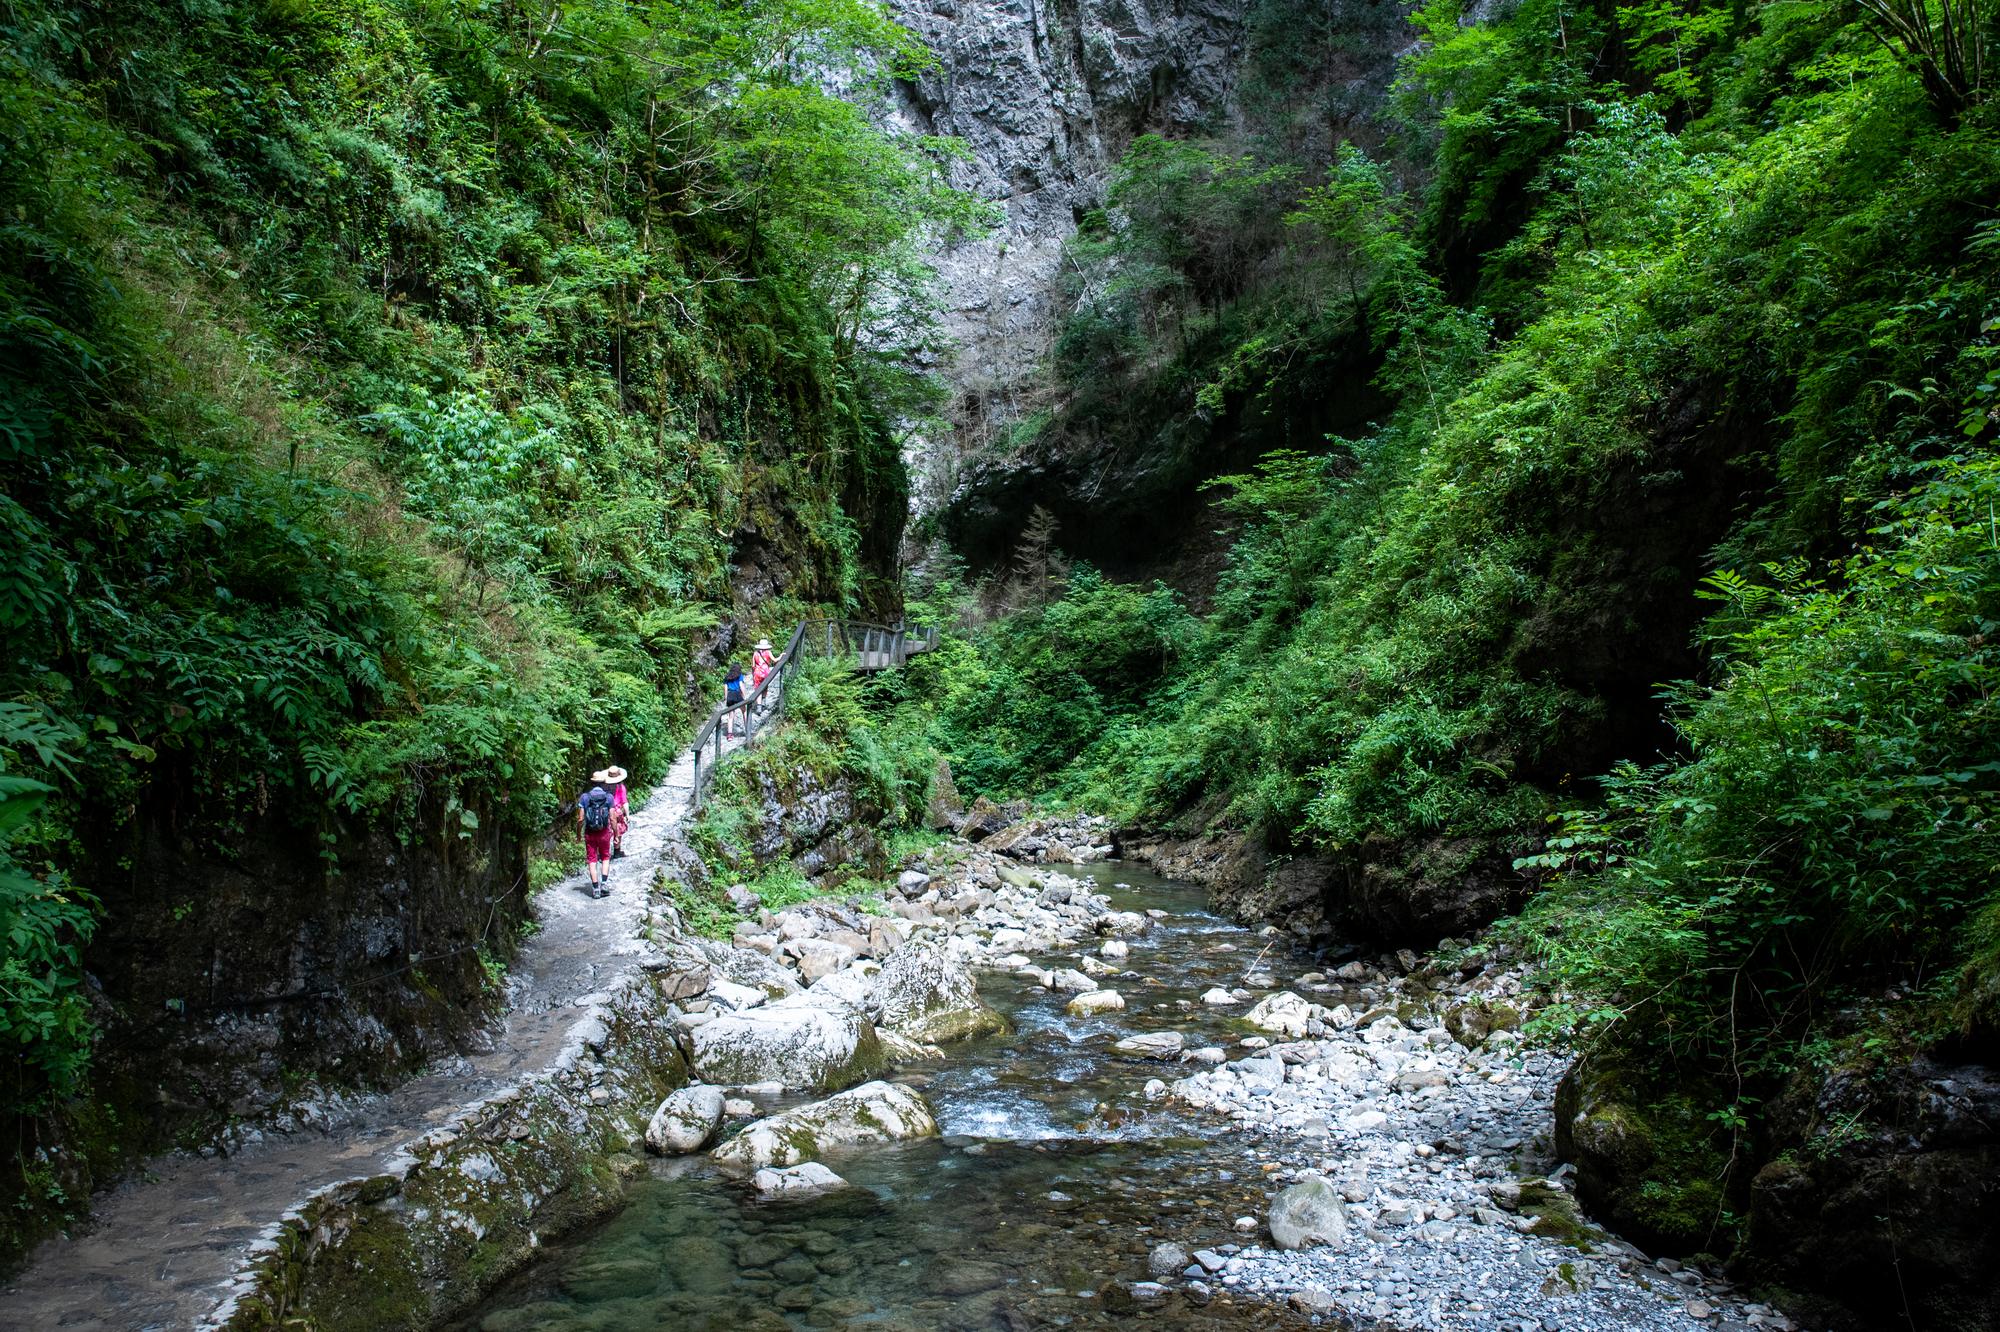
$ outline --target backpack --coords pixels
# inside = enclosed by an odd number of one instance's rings
[[[611,795],[601,788],[594,788],[583,797],[580,803],[585,830],[593,833],[605,831],[609,826],[613,804]]]
[[[740,677],[726,682],[726,702],[733,704],[742,702],[743,696],[742,683]]]

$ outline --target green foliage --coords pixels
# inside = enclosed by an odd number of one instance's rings
[[[1018,667],[1068,652],[1065,626],[1031,610],[933,663],[939,720],[930,733],[971,790],[1047,792],[1150,823],[1233,824],[1389,877],[1430,858],[1551,887],[1519,927],[1542,948],[1559,1001],[1550,1015],[1668,1070],[1673,1141],[1646,1215],[1690,1243],[1715,1227],[1760,1142],[1762,1106],[1791,1068],[1852,1043],[1856,1058],[1994,1031],[1992,609],[2000,568],[1992,521],[2000,292],[1990,201],[2000,193],[2000,121],[1984,96],[1944,107],[1937,89],[1853,9],[1521,2],[1477,23],[1445,0],[1415,16],[1424,41],[1404,64],[1388,152],[1338,143],[1257,186],[1291,225],[1228,257],[1247,282],[1198,284],[1200,219],[1278,153],[1254,132],[1130,157],[1122,194],[1191,226],[1171,244],[1114,215],[1081,241],[1078,346],[1110,349],[1066,362],[1084,425],[1106,419],[1098,403],[1167,400],[1192,416],[1307,409],[1325,387],[1289,359],[1341,327],[1368,340],[1386,405],[1378,424],[1301,448],[1296,440],[1210,483],[1235,540],[1206,617],[1136,696],[1096,708],[1075,673],[1043,679]],[[1114,605],[1142,589],[1089,589]]]
[[[0,1039],[15,1057],[8,1061],[7,1103],[28,1110],[43,1110],[73,1090],[87,1062],[92,1031],[81,993],[81,950],[96,926],[91,896],[71,885],[54,867],[21,864],[9,847],[43,811],[53,786],[7,769],[19,766],[22,753],[31,750],[40,769],[65,774],[74,762],[67,749],[82,739],[75,730],[20,704],[0,702],[0,933],[7,945],[0,963]]]
[[[931,390],[904,367],[931,336],[920,240],[984,215],[944,180],[955,145],[880,131],[870,102],[927,61],[915,39],[866,0],[631,5],[598,0],[543,11],[449,0],[219,6],[30,0],[0,18],[0,704],[6,711],[5,1032],[18,1056],[3,1113],[40,1114],[76,1087],[88,1039],[77,995],[98,881],[147,827],[168,823],[193,857],[228,858],[253,834],[326,844],[340,815],[355,815],[416,845],[496,831],[523,841],[544,830],[578,774],[613,756],[641,783],[661,772],[684,736],[683,675],[698,637],[728,615],[733,542],[753,528],[803,605],[877,596],[889,555],[863,542],[902,515],[906,481],[890,421],[924,410]]]
[[[1726,574],[1710,581],[1726,609],[1716,632],[1724,672],[1714,686],[1678,685],[1671,695],[1690,758],[1644,771],[1628,765],[1608,781],[1605,808],[1570,816],[1579,829],[1551,845],[1558,889],[1540,899],[1527,919],[1563,987],[1610,1001],[1600,1016],[1661,1033],[1676,1056],[1766,1081],[1789,1070],[1820,1027],[1826,1007],[1876,987],[1955,983],[1963,926],[1994,900],[1991,869],[2000,855],[1992,814],[2000,793],[1992,687],[2000,662],[1990,641],[2000,621],[2000,550],[1990,526],[2000,495],[2000,461],[1984,455],[1936,464],[1912,494],[1881,505],[1867,544],[1814,579],[1795,566],[1765,570],[1766,583]]]

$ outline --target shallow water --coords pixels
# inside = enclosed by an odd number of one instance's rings
[[[559,1245],[458,1327],[483,1332],[554,1329],[601,1332],[783,1332],[787,1329],[1012,1329],[1091,1327],[1131,1318],[1122,1284],[1145,1279],[1151,1247],[1170,1239],[1189,1249],[1231,1243],[1234,1218],[1261,1214],[1269,1193],[1252,1151],[1217,1125],[1141,1094],[1148,1078],[1176,1078],[1185,1066],[1120,1055],[1110,1045],[1135,1032],[1171,1028],[1185,1033],[1189,1046],[1232,1045],[1247,1031],[1232,1016],[1248,1008],[1206,1008],[1198,998],[1209,987],[1246,985],[1245,975],[1265,968],[1289,978],[1310,963],[1207,912],[1201,891],[1127,867],[1098,865],[1070,872],[1096,876],[1116,908],[1170,913],[1131,944],[1122,975],[1102,981],[1126,997],[1126,1011],[1079,1019],[1063,1011],[1067,997],[994,973],[981,988],[1014,1025],[1010,1034],[953,1047],[943,1067],[905,1076],[925,1088],[946,1135],[942,1140],[863,1149],[829,1162],[857,1188],[809,1201],[764,1204],[698,1157],[660,1165],[632,1188],[626,1208],[594,1230]],[[1213,1303],[1196,1308],[1180,1298],[1144,1318],[1188,1329],[1292,1326],[1303,1321],[1265,1305],[1234,1302],[1218,1288]],[[1074,965],[1074,956],[1037,957],[1037,965]]]

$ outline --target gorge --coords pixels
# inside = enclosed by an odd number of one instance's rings
[[[0,626],[0,1028],[10,1039],[0,1324],[41,1327],[1059,1327],[1146,1318],[1191,1327],[1976,1329],[1993,1326],[2000,907],[1993,886],[2000,478],[2000,141],[1988,70],[1995,6],[1892,0],[1837,6],[1331,0],[563,0],[28,4],[0,15]],[[755,642],[828,620],[936,627],[937,648],[904,662],[816,659],[698,811],[689,740]],[[635,831],[607,903],[580,894],[575,794],[610,763],[630,769]]]

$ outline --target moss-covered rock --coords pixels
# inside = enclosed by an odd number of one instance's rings
[[[626,1180],[641,1166],[629,1149],[644,1134],[646,1111],[687,1079],[686,1061],[674,1039],[664,978],[641,974],[617,990],[596,1017],[579,1021],[572,1048],[547,1072],[461,1112],[451,1123],[411,1145],[389,1173],[335,1187],[316,1196],[280,1227],[270,1251],[245,1277],[223,1325],[233,1331],[299,1326],[326,1331],[430,1328],[462,1312],[532,1258],[544,1240],[596,1219],[621,1204]]]
[[[938,1136],[939,1128],[930,1106],[916,1090],[900,1084],[874,1081],[818,1102],[757,1121],[714,1152],[715,1161],[728,1168],[743,1170],[795,1165],[850,1146]]]
[[[887,1061],[873,1026],[866,1017],[840,1003],[815,1004],[782,1002],[720,1016],[694,1029],[692,1036],[694,1070],[703,1081],[723,1087],[775,1082],[790,1088],[834,1090],[866,1080],[882,1071]]]
[[[1672,1253],[1712,1250],[1728,1242],[1724,1181],[1729,1165],[1728,1140],[1706,1113],[1723,1099],[1705,1103],[1688,1087],[1661,1088],[1630,1073],[1624,1064],[1606,1056],[1587,1056],[1568,1071],[1557,1090],[1554,1134],[1559,1155],[1577,1166],[1578,1196],[1593,1217],[1650,1250]]]

